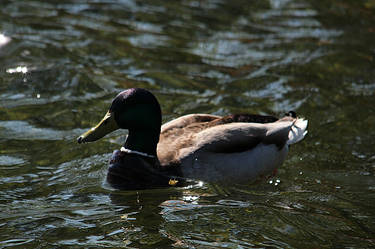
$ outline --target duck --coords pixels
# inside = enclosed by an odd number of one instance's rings
[[[137,189],[159,188],[175,186],[183,186],[188,180],[207,182],[251,182],[261,177],[272,175],[285,161],[290,146],[302,140],[307,133],[308,120],[298,117],[294,111],[290,111],[280,118],[268,115],[250,114],[234,114],[223,116],[199,113],[183,115],[162,125],[162,114],[160,105],[156,97],[148,90],[141,88],[130,88],[119,93],[113,100],[108,110],[103,118],[98,124],[77,138],[79,144],[97,141],[113,131],[120,129],[127,129],[128,133],[124,144],[119,150],[115,150],[111,157],[106,179],[113,188],[130,190]]]

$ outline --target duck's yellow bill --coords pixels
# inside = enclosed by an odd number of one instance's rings
[[[92,142],[97,140],[103,137],[111,132],[116,130],[120,128],[119,127],[116,122],[114,118],[114,113],[112,113],[108,111],[104,117],[97,125],[78,137],[77,142],[79,143]]]

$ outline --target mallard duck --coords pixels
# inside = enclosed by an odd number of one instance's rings
[[[290,112],[280,119],[270,116],[244,114],[224,116],[205,114],[191,114],[179,117],[162,125],[161,108],[155,96],[147,90],[139,88],[131,88],[120,93],[115,97],[108,111],[99,123],[78,138],[78,143],[83,143],[95,141],[118,129],[127,129],[129,133],[122,148],[113,152],[107,176],[107,180],[113,187],[123,189],[136,189],[153,188],[169,186],[178,186],[186,179],[191,179],[212,182],[229,182],[252,181],[261,176],[266,176],[270,174],[280,166],[286,158],[290,145],[298,142],[303,139],[307,132],[307,125],[308,121],[297,117],[294,112]]]

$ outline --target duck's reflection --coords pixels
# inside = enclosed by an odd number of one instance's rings
[[[172,232],[166,229],[168,222],[187,222],[183,216],[179,216],[175,211],[189,210],[201,207],[198,202],[200,198],[199,190],[206,187],[200,182],[183,188],[175,188],[133,191],[113,191],[110,195],[111,202],[116,206],[127,207],[122,212],[118,214],[118,219],[122,226],[122,233],[116,236],[121,236],[123,241],[128,244],[135,247],[152,246],[170,247],[172,245],[189,246]]]

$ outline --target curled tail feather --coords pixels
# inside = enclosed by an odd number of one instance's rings
[[[288,138],[287,145],[296,143],[300,141],[304,138],[307,133],[307,130],[308,120],[306,120],[302,118],[297,118],[293,123],[290,130],[288,136]]]

